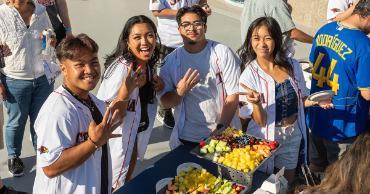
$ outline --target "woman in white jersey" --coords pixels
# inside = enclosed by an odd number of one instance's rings
[[[156,112],[157,105],[155,93],[163,88],[163,83],[158,76],[154,75],[154,66],[159,58],[159,53],[160,43],[155,25],[147,16],[139,15],[130,18],[126,23],[120,36],[117,46],[111,54],[106,57],[105,68],[106,68],[97,97],[109,103],[115,99],[119,99],[123,100],[122,110],[125,114],[122,125],[115,130],[115,133],[122,134],[122,138],[110,139],[113,174],[112,188],[116,190],[123,185],[125,181],[129,180],[135,166],[137,157],[143,159],[153,125]]]
[[[304,107],[319,105],[317,102],[307,100],[309,92],[306,87],[301,66],[296,60],[286,57],[282,46],[282,32],[276,20],[271,17],[262,17],[255,20],[250,26],[244,43],[238,52],[245,68],[240,78],[240,92],[246,94],[246,96],[240,96],[240,101],[248,103],[250,109],[252,119],[247,128],[247,132],[255,136],[271,140],[277,140],[281,146],[274,154],[273,166],[267,165],[265,170],[271,172],[273,168],[280,169],[284,167],[286,168],[284,175],[290,183],[294,180],[296,166],[297,166],[301,140],[304,140],[304,149],[305,153],[307,149],[307,143],[305,119],[304,114]],[[331,106],[326,101],[319,104],[324,108],[328,108]],[[269,163],[272,164],[272,159]]]

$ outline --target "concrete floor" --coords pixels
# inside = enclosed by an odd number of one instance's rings
[[[149,16],[154,19],[148,9],[149,5],[149,1],[145,0],[137,0],[133,1],[129,0],[75,0],[67,1],[74,34],[85,33],[91,37],[99,44],[100,48],[99,55],[101,63],[105,62],[102,57],[111,52],[116,45],[120,33],[126,20],[132,16],[141,14]],[[207,35],[208,39],[216,40],[229,46],[235,50],[241,46],[240,35],[240,26],[239,19],[240,9],[225,4],[223,0],[213,0],[209,2],[213,10],[213,14],[209,17]],[[35,154],[29,139],[29,126],[27,125],[23,143],[23,148],[21,157],[25,164],[25,176],[17,178],[11,177],[7,170],[7,154],[5,149],[0,151],[0,174],[5,184],[22,191],[32,192],[33,182],[35,174],[34,166],[36,161]],[[136,175],[155,162],[169,151],[168,141],[171,130],[160,126],[156,123],[144,161],[138,163],[135,172]],[[309,50],[310,46],[306,44],[297,44],[297,48],[296,59],[308,58]],[[55,86],[59,86],[61,82],[60,77]],[[96,93],[97,88],[92,92]],[[5,121],[7,119],[5,114]]]

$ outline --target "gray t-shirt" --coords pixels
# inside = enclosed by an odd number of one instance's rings
[[[241,18],[241,30],[242,42],[244,42],[248,31],[248,29],[251,23],[258,18],[263,17],[273,17],[279,24],[282,32],[285,33],[296,27],[292,19],[287,3],[283,0],[248,0],[244,2],[244,6]]]
[[[185,118],[184,128],[179,136],[182,139],[194,142],[198,142],[205,138],[209,137],[212,130],[216,128],[216,122],[218,114],[216,98],[217,98],[217,88],[215,78],[211,71],[212,68],[210,63],[211,49],[211,44],[209,41],[207,45],[201,52],[194,54],[189,53],[184,49],[181,50],[181,61],[182,65],[181,70],[184,74],[189,68],[196,69],[200,75],[200,82],[195,86],[192,89],[184,98]]]

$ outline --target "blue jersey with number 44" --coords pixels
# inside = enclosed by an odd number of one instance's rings
[[[370,41],[364,32],[357,29],[351,29],[343,26],[337,22],[333,22],[323,26],[317,33],[314,40],[310,55],[310,60],[313,65],[311,89],[311,94],[323,90],[332,90],[335,94],[332,100],[335,108],[327,110],[317,107],[310,107],[308,113],[308,123],[314,135],[333,141],[338,141],[350,138],[356,136],[365,130],[369,112],[369,102],[365,100],[361,97],[360,90],[370,90]]]

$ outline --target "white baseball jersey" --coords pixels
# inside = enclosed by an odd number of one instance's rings
[[[73,147],[87,140],[88,134],[87,132],[89,124],[93,119],[90,110],[84,105],[76,99],[67,91],[61,86],[50,95],[41,108],[35,123],[35,129],[37,136],[37,163],[36,176],[33,189],[33,193],[39,193],[56,194],[65,193],[88,194],[96,194],[100,193],[101,175],[101,162],[102,152],[100,148],[84,162],[81,165],[69,170],[58,176],[53,178],[49,178],[44,174],[43,167],[49,166],[58,160],[63,150]],[[94,96],[90,94],[92,100],[98,108],[103,115],[105,111],[105,103],[99,100]],[[111,164],[108,168],[109,185],[111,183]],[[111,163],[109,157],[109,164]]]
[[[139,89],[135,88],[130,97],[128,106],[127,111],[122,124],[112,133],[116,134],[120,134],[123,136],[120,138],[113,138],[109,140],[109,144],[111,148],[111,152],[113,175],[112,187],[116,189],[120,187],[124,184],[126,176],[129,166],[131,158],[132,153],[134,146],[141,115],[141,107],[139,97]],[[109,103],[116,98],[119,89],[123,80],[125,80],[128,74],[128,70],[130,65],[124,59],[120,58],[113,62],[111,66],[107,69],[105,73],[97,95],[98,98]]]
[[[175,17],[167,17],[159,16],[161,17],[157,17],[158,22],[158,26],[157,28],[161,41],[162,44],[168,47],[175,48],[179,47],[183,45],[183,41],[179,33],[178,29],[178,25]],[[167,9],[177,10],[183,7],[191,7],[192,5],[199,4],[199,0],[150,0],[149,10],[153,11]]]
[[[179,145],[178,138],[190,141],[198,141],[202,138],[208,137],[213,129],[208,127],[212,125],[215,127],[221,113],[226,97],[238,93],[238,88],[240,72],[240,60],[232,50],[226,46],[214,41],[208,40],[207,46],[200,52],[197,54],[205,54],[202,56],[194,56],[198,59],[202,57],[207,60],[198,60],[198,64],[194,64],[192,68],[201,72],[201,81],[192,90],[187,93],[180,104],[175,107],[175,125],[172,131],[170,141],[170,147],[173,149]],[[186,72],[183,67],[190,67],[189,60],[184,59],[186,56],[184,47],[180,47],[166,57],[164,61],[164,66],[161,68],[160,75],[165,84],[165,88],[160,92],[159,96],[161,96],[168,92],[173,91]],[[195,124],[190,123],[189,113],[193,113],[190,109],[194,104],[190,106],[188,104],[191,100],[196,101],[202,101],[196,109],[200,110],[204,115],[197,119],[197,124],[207,123],[201,128],[193,128],[187,127]],[[201,90],[206,91],[210,94],[209,98],[213,98],[205,101],[192,91],[199,91]],[[234,120],[231,125],[236,127],[240,127],[240,122]],[[200,69],[199,65],[209,68],[208,69],[207,73]],[[211,111],[217,111],[216,115],[208,113]]]

